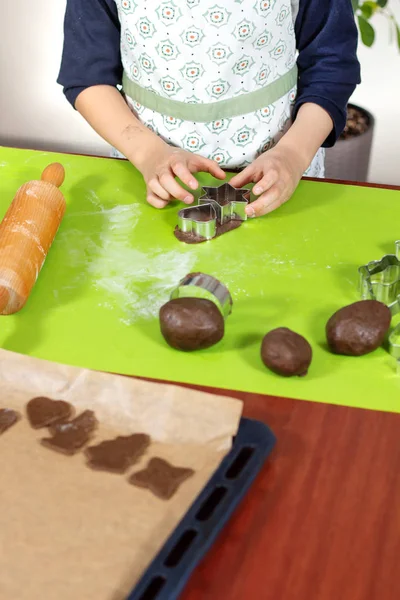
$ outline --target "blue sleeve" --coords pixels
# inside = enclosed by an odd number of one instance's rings
[[[318,104],[330,114],[334,124],[333,130],[323,145],[325,147],[332,147],[343,130],[346,122],[347,103],[360,80],[360,66],[356,55],[358,35],[353,12],[350,0],[300,0],[298,13],[295,25],[297,48],[299,52],[298,61],[299,74],[298,93],[294,113],[294,119],[302,103],[311,102]]]
[[[116,86],[121,83],[123,71],[120,50],[120,26],[116,4],[114,0],[67,0],[67,5],[64,24],[64,44],[62,60],[58,81],[63,86],[65,95],[74,107],[77,96],[86,88],[96,85],[107,85]]]

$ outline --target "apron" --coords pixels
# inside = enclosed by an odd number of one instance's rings
[[[262,153],[272,148],[291,125],[291,116],[297,92],[296,44],[294,26],[298,3],[294,0],[185,0],[148,2],[137,0],[116,0],[121,26],[121,54],[124,71],[123,80],[123,91],[129,106],[140,121],[171,145],[191,151],[214,160],[225,169],[243,169]],[[320,149],[305,174],[314,177],[324,177],[324,151]]]

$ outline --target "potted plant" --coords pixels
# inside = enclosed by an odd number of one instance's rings
[[[348,105],[348,116],[346,126],[334,148],[328,149],[326,153],[326,178],[359,181],[366,181],[368,173],[375,121],[373,115],[365,109],[352,103]],[[388,20],[391,34],[400,50],[400,28],[390,7],[390,0],[378,0],[374,1],[364,0],[352,0],[352,4],[359,30],[361,42],[370,48],[375,40],[375,31],[373,25],[373,19],[376,14],[383,14]]]

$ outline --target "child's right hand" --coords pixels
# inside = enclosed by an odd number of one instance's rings
[[[172,199],[178,199],[190,205],[194,200],[194,196],[184,189],[174,178],[177,177],[192,190],[196,190],[199,185],[192,173],[207,172],[219,179],[225,179],[225,173],[216,162],[185,150],[169,146],[163,141],[159,139],[157,144],[152,149],[151,155],[139,165],[137,165],[143,176],[147,187],[147,201],[156,208],[164,208]]]

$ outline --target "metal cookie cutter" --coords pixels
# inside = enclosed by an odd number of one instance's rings
[[[199,199],[197,206],[181,209],[178,213],[178,228],[183,232],[188,233],[192,232],[197,235],[206,239],[212,239],[217,234],[217,225],[221,225],[231,220],[240,221],[245,221],[247,217],[245,210],[250,200],[250,196],[251,192],[245,188],[237,189],[227,183],[217,187],[204,187],[202,196]]]
[[[394,328],[390,334],[388,339],[389,345],[389,351],[392,357],[396,359],[397,363],[397,372],[400,376],[400,324]]]
[[[381,260],[373,261],[359,268],[359,286],[362,299],[372,299],[377,300],[387,305],[390,310],[393,317],[400,312],[400,240],[395,242],[395,254],[389,254],[384,256]],[[390,353],[397,361],[397,371],[400,375],[400,325],[396,325],[390,334],[388,340]]]
[[[204,194],[199,199],[199,205],[211,204],[214,208],[217,214],[217,221],[221,224],[231,220],[237,220],[244,221],[248,219],[245,211],[250,199],[250,191],[244,188],[238,189],[234,188],[229,183],[225,183],[218,187],[203,187]]]
[[[395,242],[396,254],[391,254],[385,255],[381,260],[373,261],[359,268],[359,287],[362,299],[372,299],[377,300],[387,305],[390,309],[393,315],[397,314],[400,310],[400,240]]]
[[[178,213],[178,227],[182,232],[189,233],[193,233],[201,237],[208,239],[212,239],[216,235],[217,221],[217,216],[212,204],[203,204],[205,205],[185,208],[180,210]]]
[[[190,273],[182,279],[175,290],[171,294],[170,299],[189,297],[196,297],[210,300],[215,303],[225,319],[231,314],[233,301],[229,291],[219,280],[209,275],[201,273]]]

